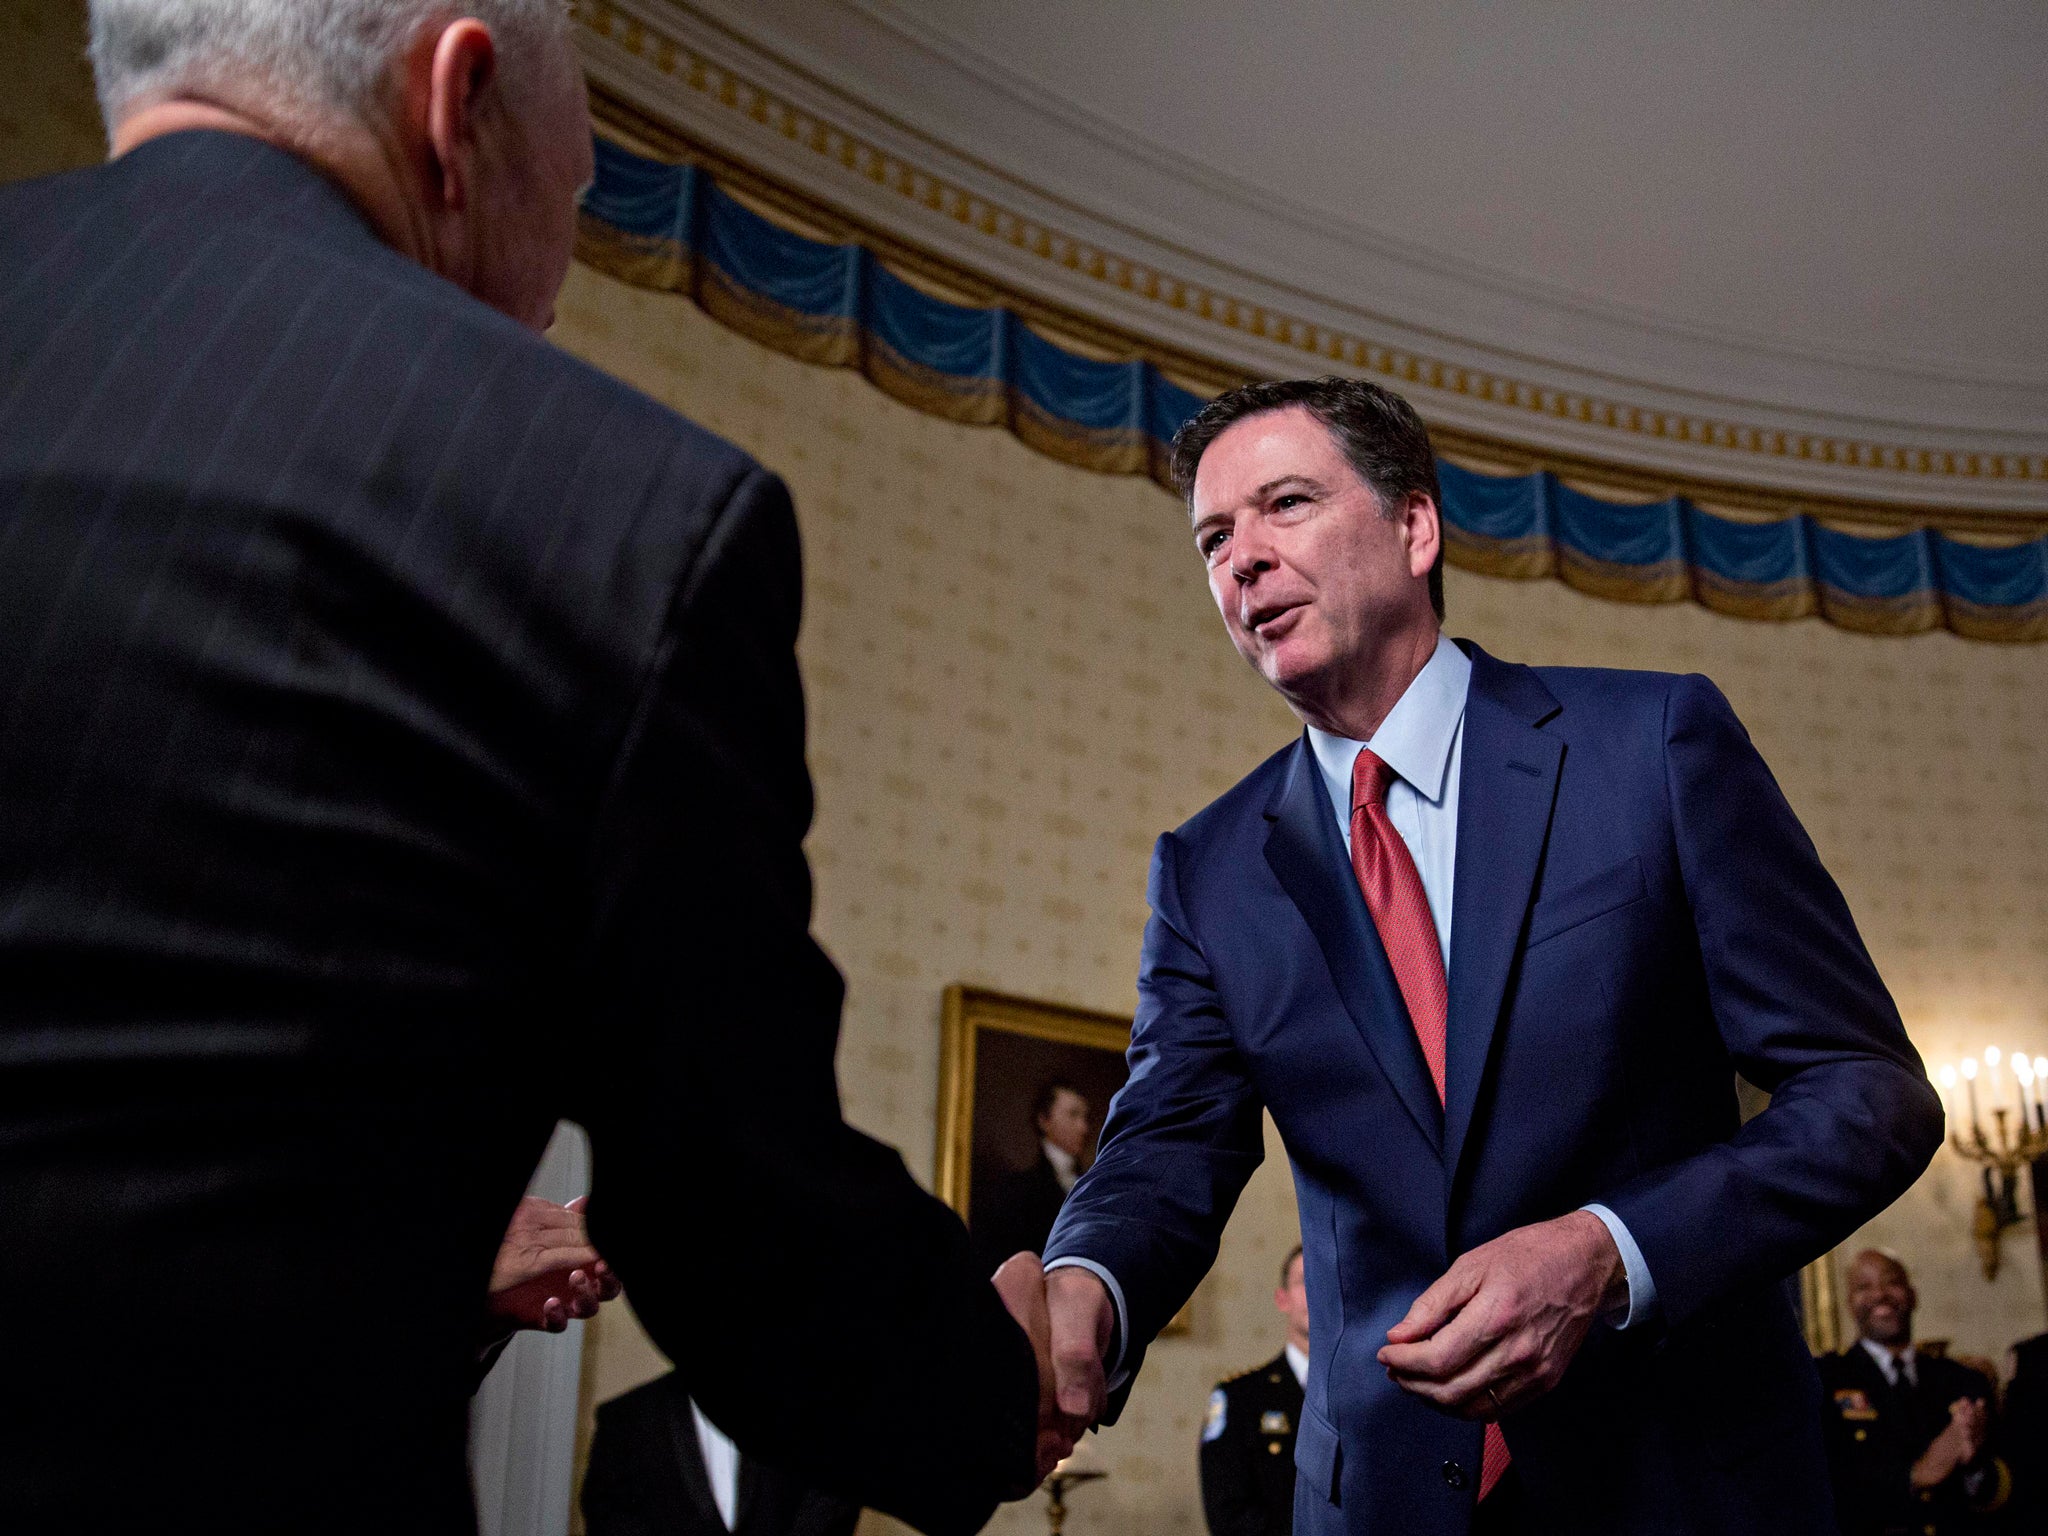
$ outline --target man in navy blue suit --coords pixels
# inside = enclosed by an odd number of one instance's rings
[[[1427,432],[1406,401],[1364,382],[1330,379],[1248,386],[1210,403],[1179,434],[1172,463],[1232,643],[1306,724],[1304,734],[1155,847],[1128,1084],[1112,1106],[1099,1157],[1069,1198],[1045,1251],[1061,1409],[1081,1420],[1112,1420],[1147,1345],[1213,1262],[1224,1222],[1262,1152],[1261,1108],[1272,1111],[1296,1173],[1314,1343],[1298,1440],[1296,1530],[1309,1536],[1526,1531],[1815,1533],[1831,1521],[1816,1376],[1780,1282],[1893,1200],[1927,1164],[1941,1137],[1941,1109],[1835,885],[1725,700],[1703,677],[1511,665],[1441,634],[1441,505]],[[1739,1123],[1737,1073],[1774,1095],[1764,1114]]]

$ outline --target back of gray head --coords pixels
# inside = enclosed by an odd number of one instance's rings
[[[226,95],[241,102],[251,90],[296,113],[362,115],[374,107],[395,58],[424,27],[471,15],[489,26],[500,47],[503,71],[515,81],[535,79],[565,47],[567,17],[563,0],[208,0],[90,0],[91,53],[100,105],[110,127],[124,112],[149,100],[181,94]]]

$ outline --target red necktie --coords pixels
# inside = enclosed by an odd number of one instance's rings
[[[1351,863],[1423,1052],[1441,1104],[1446,1092],[1448,993],[1441,943],[1424,888],[1409,850],[1387,815],[1386,798],[1395,773],[1372,752],[1362,748],[1355,759],[1352,778]],[[1498,1424],[1488,1423],[1484,1438],[1479,1497],[1485,1498],[1509,1464],[1510,1455]]]

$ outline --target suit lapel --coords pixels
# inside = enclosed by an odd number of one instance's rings
[[[1347,1012],[1400,1099],[1433,1149],[1442,1152],[1443,1115],[1426,1063],[1369,912],[1351,871],[1329,799],[1304,733],[1297,746],[1280,789],[1266,813],[1271,824],[1264,852],[1270,867],[1316,937]]]
[[[1444,1160],[1454,1179],[1474,1112],[1547,841],[1563,752],[1562,741],[1536,728],[1560,707],[1531,668],[1500,663],[1469,644],[1474,667],[1464,716],[1450,962]]]
[[[749,1514],[761,1491],[762,1467],[753,1458],[741,1453],[737,1459],[737,1472],[734,1521],[732,1529],[736,1533],[746,1529]]]

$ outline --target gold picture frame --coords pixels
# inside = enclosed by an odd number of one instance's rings
[[[1838,1250],[1832,1250],[1804,1267],[1800,1274],[1802,1330],[1811,1353],[1817,1356],[1835,1353],[1846,1347],[1850,1339],[1842,1323],[1842,1291],[1838,1263]]]
[[[1039,1156],[1029,1111],[1042,1088],[1055,1081],[1074,1086],[1086,1103],[1097,1135],[1109,1095],[1125,1080],[1131,1018],[956,984],[944,990],[934,1191],[975,1230],[977,1194],[985,1206],[1028,1173],[1025,1164]],[[1192,1331],[1192,1301],[1162,1331],[1169,1336]],[[1018,1246],[1037,1248],[1043,1236],[1035,1243],[1026,1238]],[[1004,1221],[1003,1231],[1016,1231],[1015,1221]],[[985,1226],[992,1212],[982,1211]]]

